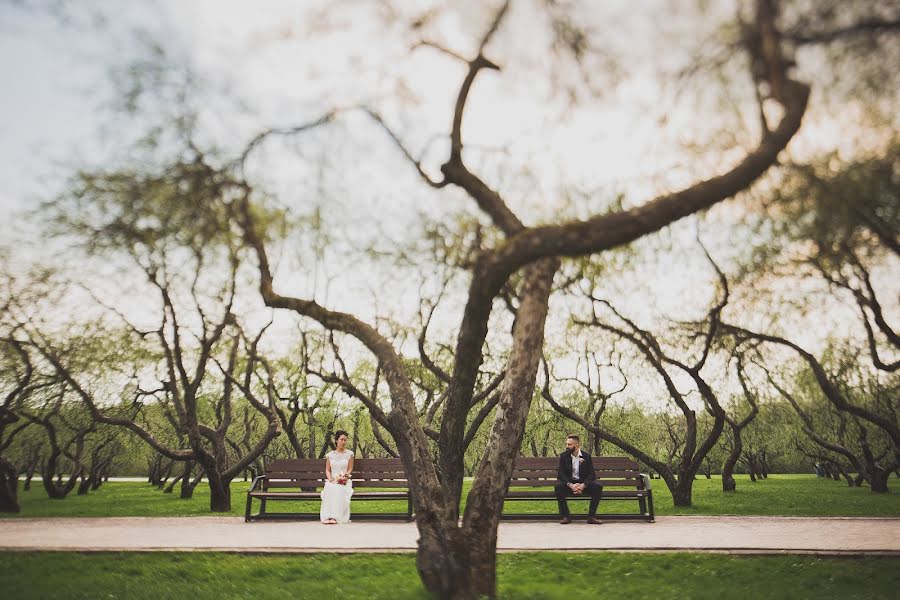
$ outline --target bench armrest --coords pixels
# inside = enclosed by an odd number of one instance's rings
[[[248,491],[248,493],[252,492],[257,490],[257,488],[261,481],[265,480],[267,476],[263,475],[260,475],[255,478],[254,479]]]
[[[640,472],[640,476],[643,482],[644,489],[648,490],[652,490],[651,486],[650,479],[648,475]]]

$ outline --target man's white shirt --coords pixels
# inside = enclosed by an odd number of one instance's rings
[[[580,478],[580,469],[581,453],[580,449],[577,455],[572,455],[572,471],[574,480]]]

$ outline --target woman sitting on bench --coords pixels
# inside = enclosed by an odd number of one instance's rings
[[[350,503],[353,492],[351,478],[354,461],[353,452],[346,449],[348,438],[348,432],[339,429],[334,435],[336,450],[329,452],[326,456],[325,471],[326,479],[321,496],[320,520],[324,524],[348,523],[350,519]]]

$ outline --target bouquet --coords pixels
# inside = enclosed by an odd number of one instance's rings
[[[342,485],[346,485],[349,479],[351,478],[349,474],[344,472],[341,472],[335,479],[335,483]]]

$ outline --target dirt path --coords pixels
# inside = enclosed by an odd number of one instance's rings
[[[114,518],[0,519],[0,550],[139,551],[195,551],[304,552],[410,551],[415,549],[417,537],[415,525],[407,523],[359,522],[344,525],[328,526],[313,522],[261,522],[245,523],[238,517],[133,518]],[[753,517],[696,517],[671,516],[658,518],[656,523],[608,522],[598,527],[577,521],[571,524],[509,522],[500,525],[498,548],[503,551],[530,550],[624,550],[650,551],[673,550],[759,553],[807,552],[826,554],[900,554],[900,519],[881,518]]]

